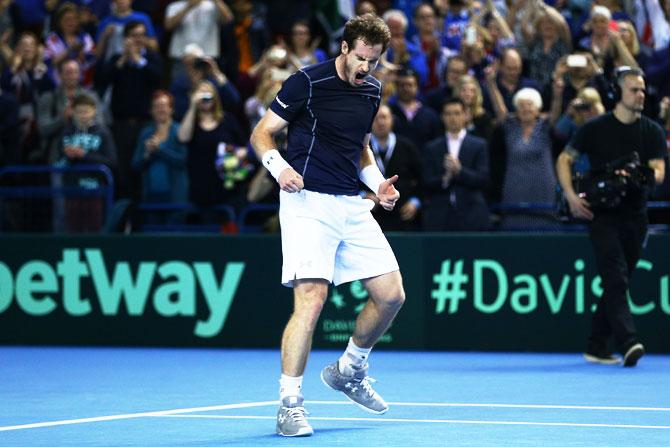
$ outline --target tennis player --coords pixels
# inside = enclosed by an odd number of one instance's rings
[[[323,369],[320,376],[326,385],[345,394],[348,398],[367,411],[380,415],[388,410],[388,404],[371,388],[367,362],[371,349],[388,328],[404,302],[405,295],[397,261],[385,237],[370,212],[374,203],[359,196],[359,179],[374,192],[379,203],[386,210],[392,210],[400,196],[394,185],[397,175],[385,180],[376,164],[369,146],[371,126],[381,101],[381,83],[370,75],[390,42],[390,32],[383,20],[371,14],[353,17],[345,26],[340,56],[333,59],[301,69],[287,79],[266,113],[252,133],[251,142],[263,163],[280,185],[280,217],[283,259],[282,284],[294,289],[294,310],[284,331],[281,344],[282,371],[280,381],[280,401],[276,429],[281,436],[311,436],[313,431],[306,418],[302,392],[303,374],[311,347],[314,330],[327,297],[329,284],[336,285],[362,279],[370,297],[357,319],[354,332],[345,351],[339,359]],[[288,152],[285,160],[274,147],[272,135],[288,126]]]

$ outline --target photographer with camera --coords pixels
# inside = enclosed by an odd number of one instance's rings
[[[623,366],[634,367],[645,351],[638,339],[627,299],[629,279],[641,254],[647,231],[646,203],[649,185],[662,183],[665,173],[664,156],[666,149],[665,135],[659,125],[641,114],[645,98],[645,81],[641,70],[629,67],[619,67],[615,73],[615,89],[617,93],[617,101],[615,109],[584,124],[559,156],[556,166],[558,176],[572,215],[576,218],[589,220],[589,234],[593,248],[598,271],[602,279],[603,292],[592,320],[591,332],[584,357],[587,361],[603,364],[617,364],[621,361],[608,350],[608,341],[613,336],[623,356]],[[591,187],[576,192],[571,175],[571,166],[582,153],[588,154],[591,165]]]

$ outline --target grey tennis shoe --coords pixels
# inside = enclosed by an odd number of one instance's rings
[[[375,380],[367,375],[368,368],[367,364],[360,368],[351,368],[347,367],[344,374],[339,371],[337,360],[323,369],[321,373],[321,378],[325,385],[337,391],[341,391],[349,399],[363,409],[371,413],[378,414],[384,414],[388,409],[388,405],[380,395],[372,388],[371,384]]]
[[[282,436],[291,437],[312,436],[313,430],[306,418],[307,412],[303,405],[304,398],[301,396],[288,396],[282,399],[278,412],[277,417],[276,433]]]

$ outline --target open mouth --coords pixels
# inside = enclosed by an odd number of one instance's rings
[[[362,81],[367,75],[367,73],[365,73],[357,72],[355,75],[355,79],[358,81]]]

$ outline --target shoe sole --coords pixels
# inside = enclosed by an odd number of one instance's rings
[[[298,433],[292,434],[286,434],[280,431],[281,430],[276,430],[277,434],[283,437],[308,437],[313,435],[313,429],[302,429],[297,432]]]
[[[382,415],[388,411],[388,407],[380,411],[376,411],[357,402],[350,397],[345,393],[335,388],[328,383],[325,379],[322,371],[320,375],[321,380],[324,384],[326,386],[331,389],[335,391],[341,392],[345,397],[360,408],[369,413],[377,415]]]
[[[645,353],[644,347],[640,344],[639,346],[634,346],[625,354],[623,366],[626,367],[632,367],[636,366],[636,365],[639,360]]]
[[[605,365],[617,365],[621,364],[621,359],[602,359],[604,358],[594,356],[584,352],[583,356],[585,360],[591,363]]]

